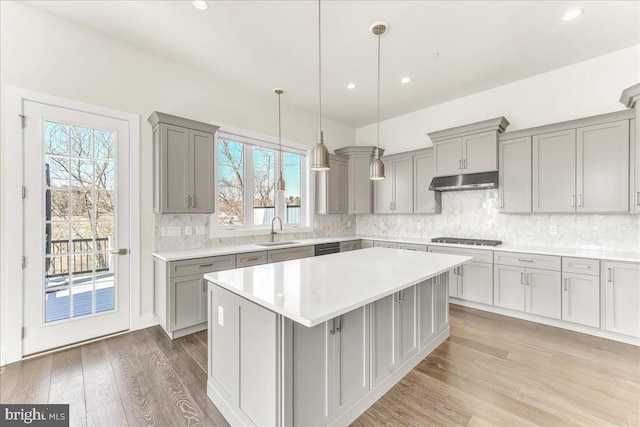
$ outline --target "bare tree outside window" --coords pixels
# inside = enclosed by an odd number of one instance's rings
[[[218,145],[219,153],[219,158],[218,165],[219,169],[218,188],[218,221],[219,225],[228,226],[239,226],[244,224],[244,144],[224,140],[220,140]]]

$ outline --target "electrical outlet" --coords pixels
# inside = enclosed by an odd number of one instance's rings
[[[205,235],[205,226],[196,226],[196,235]]]
[[[416,222],[416,229],[418,230],[422,230],[422,223],[420,222]]]
[[[171,237],[180,236],[181,234],[181,227],[177,226],[179,227],[163,227],[162,230],[162,236]]]
[[[557,235],[558,233],[558,229],[557,225],[551,225],[549,228],[549,234],[552,235]]]
[[[184,235],[189,236],[193,234],[193,230],[192,226],[185,226],[184,229]]]

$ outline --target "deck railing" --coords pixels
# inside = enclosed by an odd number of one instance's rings
[[[50,278],[64,276],[70,273],[77,275],[90,273],[94,271],[99,272],[109,271],[111,254],[109,252],[109,238],[100,238],[96,239],[84,238],[85,239],[61,240],[52,240],[49,254],[52,258],[47,258],[46,273],[46,278]]]

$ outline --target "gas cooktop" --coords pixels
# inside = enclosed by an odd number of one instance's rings
[[[431,239],[432,242],[439,243],[462,244],[466,245],[485,246],[498,246],[502,244],[502,241],[496,240],[471,239],[460,238],[442,237],[438,237],[440,238],[435,238]]]

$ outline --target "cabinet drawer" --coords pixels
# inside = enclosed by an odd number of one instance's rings
[[[569,272],[579,274],[584,274],[589,275],[598,276],[600,272],[599,264],[600,264],[598,259],[572,258],[564,257],[562,259],[562,268],[563,272]]]
[[[267,263],[267,251],[260,251],[258,252],[254,252],[238,254],[236,256],[236,267],[238,268],[259,265]]]
[[[380,241],[374,241],[374,247],[378,247],[389,248],[397,249],[398,248],[398,244],[394,242]]]
[[[561,265],[561,257],[554,256],[509,252],[496,252],[495,257],[495,264],[532,268],[551,270],[560,271]]]
[[[421,251],[426,252],[427,250],[427,246],[425,245],[419,244],[399,243],[398,244],[398,249],[402,249],[414,251]]]
[[[194,274],[201,274],[235,268],[235,255],[227,255],[223,256],[201,258],[170,262],[170,277],[176,277]]]
[[[347,241],[343,242],[340,242],[340,252],[350,251],[354,250],[354,241]]]
[[[473,257],[472,261],[476,262],[489,263],[493,263],[493,251],[476,249],[457,248],[434,246],[429,246],[428,248],[429,252],[456,255]]]
[[[313,257],[315,254],[315,246],[306,246],[304,247],[299,247],[283,249],[268,251],[268,263],[278,262],[297,259],[309,257]]]
[[[353,249],[356,250],[362,249],[362,241],[360,240],[356,240],[358,241],[353,241]]]

